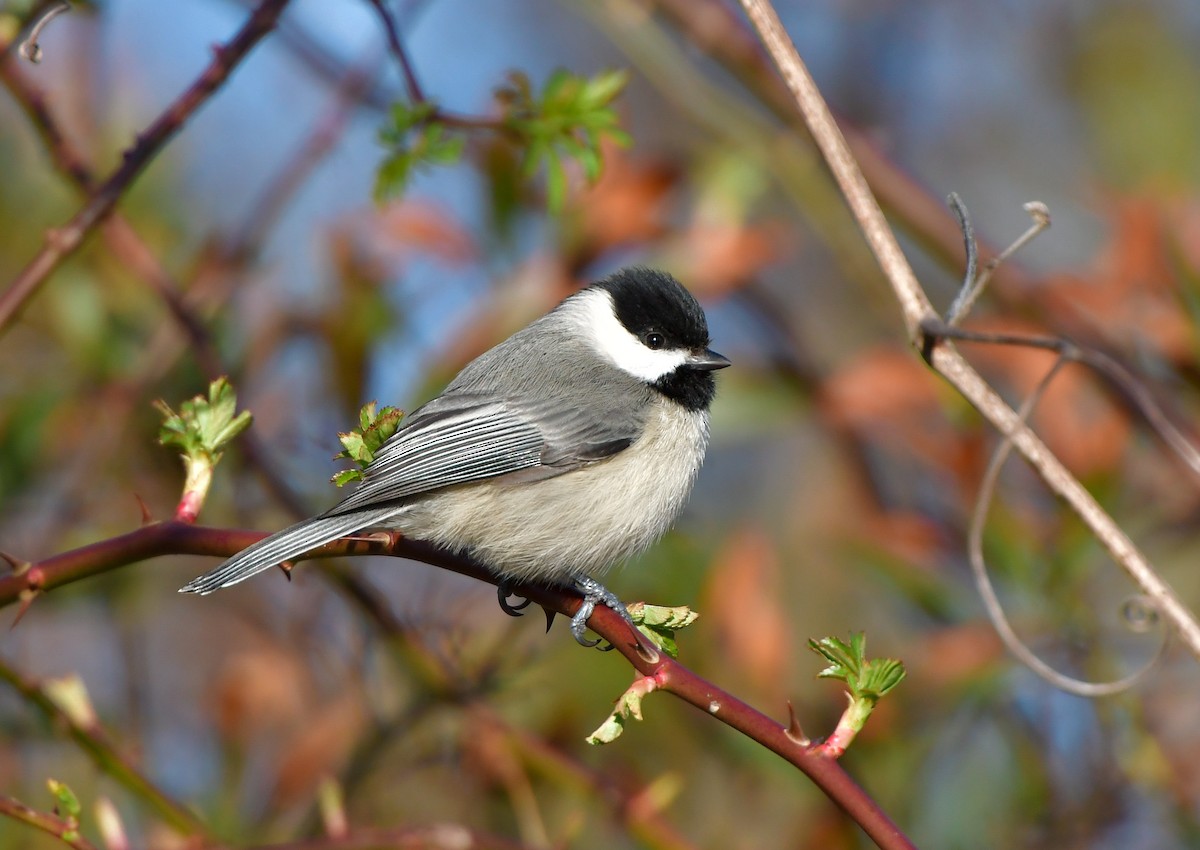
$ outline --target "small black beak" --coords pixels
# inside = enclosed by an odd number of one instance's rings
[[[703,371],[711,371],[725,368],[731,365],[731,361],[722,355],[708,349],[699,352],[695,352],[688,356],[685,365],[692,369]]]

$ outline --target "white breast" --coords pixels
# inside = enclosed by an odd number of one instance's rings
[[[627,449],[604,461],[552,478],[526,483],[484,483],[448,490],[424,499],[399,518],[402,531],[450,548],[467,550],[505,577],[521,580],[567,581],[577,575],[599,575],[615,564],[644,550],[665,532],[685,505],[708,442],[708,412],[689,412],[665,399],[655,403],[642,436]]]

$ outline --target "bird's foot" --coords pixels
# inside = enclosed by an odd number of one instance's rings
[[[497,588],[499,605],[502,611],[508,615],[514,617],[518,617],[523,616],[524,609],[528,607],[532,602],[529,598],[517,597],[520,601],[515,604],[510,603],[508,600],[513,597],[509,580],[505,579],[500,581]]]
[[[575,588],[584,595],[580,607],[570,621],[570,631],[579,645],[590,648],[599,646],[601,651],[610,651],[615,647],[610,643],[602,646],[599,638],[591,640],[584,637],[588,620],[599,602],[615,611],[633,628],[634,624],[624,604],[608,589],[590,577],[577,577],[574,581]]]

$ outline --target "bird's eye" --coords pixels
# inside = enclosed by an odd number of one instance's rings
[[[647,347],[653,350],[658,350],[664,347],[666,343],[665,337],[661,333],[652,332],[644,335],[644,342]]]

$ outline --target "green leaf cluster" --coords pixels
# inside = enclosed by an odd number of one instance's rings
[[[497,98],[504,108],[503,125],[520,140],[524,151],[521,164],[522,173],[530,177],[543,167],[546,171],[548,206],[553,210],[561,209],[566,199],[567,181],[564,164],[567,159],[578,161],[590,183],[599,179],[602,166],[601,143],[606,137],[623,146],[630,144],[630,137],[620,127],[612,103],[629,81],[626,71],[607,71],[588,78],[560,69],[552,74],[540,94],[535,92],[527,76],[519,72],[510,73],[508,85],[497,90]]]
[[[693,624],[700,614],[685,606],[670,607],[650,605],[639,602],[626,606],[634,624],[653,644],[672,658],[678,658],[678,648],[675,636],[676,632]]]
[[[77,841],[81,837],[78,828],[82,808],[77,796],[66,784],[51,778],[47,780],[47,786],[55,801],[54,810],[56,814],[66,822],[67,828],[61,836],[65,842],[70,843]]]
[[[209,383],[208,397],[198,396],[182,403],[178,414],[162,400],[155,401],[155,406],[165,417],[159,433],[160,445],[178,447],[186,460],[206,462],[211,468],[219,461],[225,447],[251,424],[252,416],[248,411],[236,412],[237,402],[236,392],[224,376]]]
[[[426,167],[456,163],[462,155],[467,132],[483,130],[501,133],[520,149],[520,172],[528,179],[544,168],[546,173],[547,203],[551,210],[561,210],[567,197],[567,160],[578,162],[589,182],[597,181],[602,171],[601,143],[606,139],[626,147],[631,139],[621,128],[612,105],[627,84],[628,74],[623,71],[604,71],[590,78],[559,69],[553,73],[539,93],[524,73],[511,72],[507,84],[497,89],[496,98],[502,111],[498,121],[448,118],[434,101],[393,104],[387,123],[378,131],[379,142],[389,151],[376,174],[375,197],[380,201],[403,194],[415,173]]]
[[[334,459],[348,459],[356,463],[359,468],[343,470],[332,476],[331,481],[339,487],[364,478],[363,470],[374,460],[374,454],[396,431],[404,414],[400,409],[388,405],[378,411],[376,402],[372,401],[360,408],[359,429],[346,432],[340,432],[338,436],[344,449]]]
[[[465,143],[465,135],[453,133],[438,117],[438,107],[433,101],[423,101],[411,105],[403,102],[394,103],[391,108],[388,122],[378,131],[379,142],[389,151],[376,174],[374,193],[377,202],[402,195],[416,172],[433,166],[453,164],[460,159]]]
[[[851,633],[849,644],[835,637],[826,637],[819,640],[809,640],[809,648],[829,662],[829,666],[818,673],[818,677],[836,679],[845,682],[853,700],[875,702],[898,685],[907,674],[902,662],[896,659],[867,659],[865,652],[865,632]]]
[[[588,744],[595,746],[611,743],[620,737],[630,719],[641,721],[643,717],[641,705],[644,698],[658,688],[654,678],[642,677],[635,681],[616,702],[613,710],[607,719],[590,735],[585,739]]]

